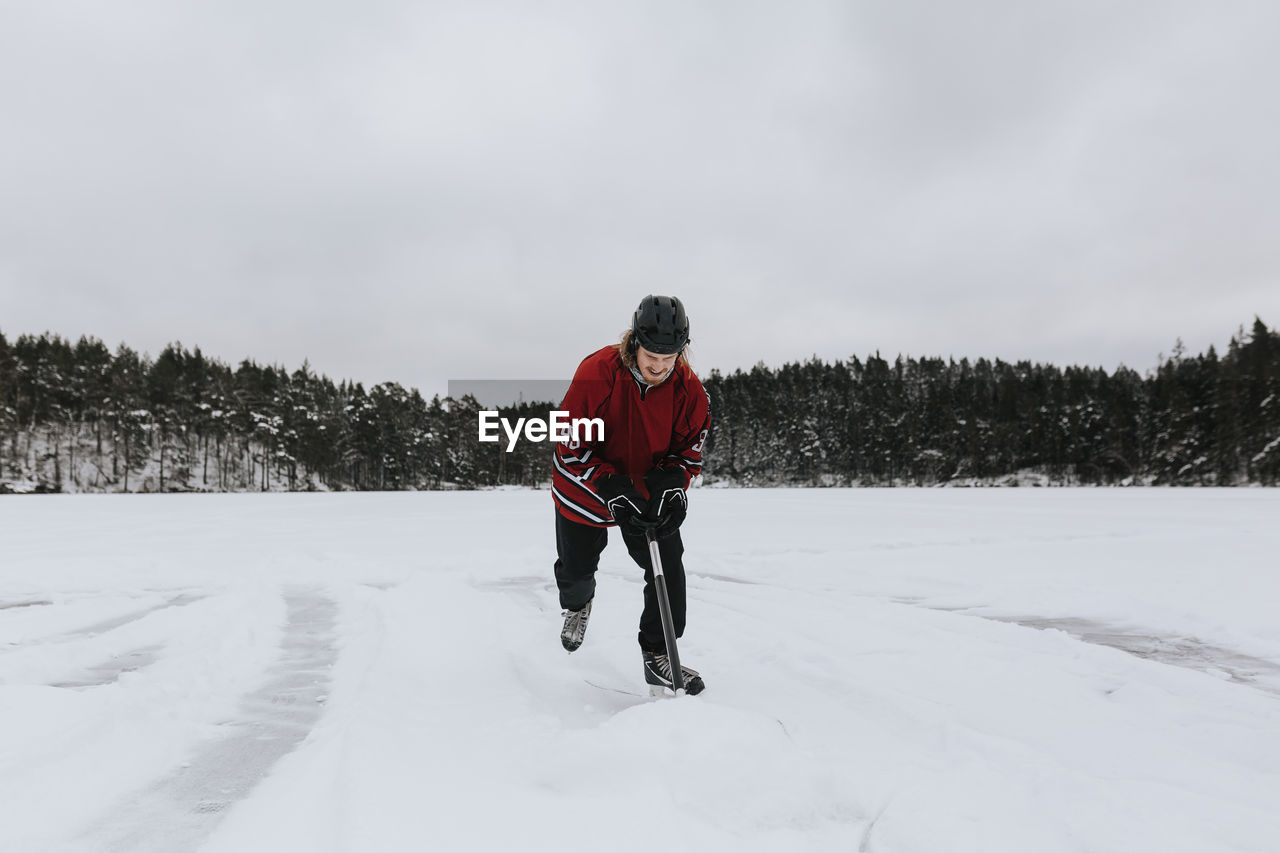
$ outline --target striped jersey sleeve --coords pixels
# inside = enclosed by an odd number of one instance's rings
[[[588,430],[581,430],[576,437],[572,434],[564,441],[554,445],[552,487],[553,497],[563,512],[583,523],[595,526],[612,525],[614,519],[592,485],[602,477],[616,472],[615,466],[602,458],[603,438],[591,435]],[[589,359],[580,366],[560,407],[573,420],[599,417],[607,405],[613,383],[594,372]]]

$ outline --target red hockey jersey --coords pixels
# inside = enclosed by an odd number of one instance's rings
[[[560,407],[570,419],[599,418],[604,422],[603,440],[587,440],[587,430],[580,430],[578,442],[573,439],[554,445],[552,493],[559,512],[571,521],[601,527],[615,524],[594,485],[600,478],[612,473],[628,474],[642,495],[648,495],[642,476],[659,465],[682,468],[686,484],[701,471],[702,450],[710,429],[710,400],[702,384],[687,364],[678,359],[666,381],[657,386],[648,386],[627,368],[613,345],[597,351],[582,361]]]

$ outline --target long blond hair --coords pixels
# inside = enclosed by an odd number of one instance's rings
[[[637,369],[636,351],[639,345],[632,329],[628,328],[621,334],[619,342],[615,347],[624,365],[630,369]],[[692,364],[689,355],[689,348],[687,344],[681,351],[677,360],[684,363],[691,368]]]

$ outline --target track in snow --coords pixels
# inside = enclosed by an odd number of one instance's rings
[[[67,689],[85,689],[103,686],[117,682],[122,675],[143,669],[155,663],[162,647],[158,645],[149,645],[132,650],[105,660],[83,671],[79,676],[59,681],[50,682],[50,686]]]
[[[1116,649],[1146,660],[1201,672],[1280,697],[1280,664],[1267,659],[1251,656],[1188,636],[1162,634],[1143,627],[1124,627],[1096,620],[1074,617],[1047,618],[1038,616],[993,614],[967,607],[931,607],[911,598],[895,598],[898,603],[969,616],[1041,630],[1058,630],[1082,642]]]
[[[1250,656],[1185,636],[1164,636],[1141,629],[1127,629],[1081,618],[985,617],[999,621],[1012,623],[1043,630],[1060,630],[1084,642],[1114,648],[1141,658],[1169,665],[1184,667],[1207,673],[1275,695],[1280,695],[1280,665],[1268,660]]]
[[[26,608],[24,607],[47,606],[52,605],[53,601],[44,599],[34,600],[0,601],[0,610]]]
[[[295,588],[286,591],[287,618],[279,659],[267,670],[265,681],[242,701],[239,717],[221,724],[226,733],[210,743],[168,778],[129,798],[113,816],[86,834],[97,850],[178,853],[195,850],[207,839],[230,806],[247,796],[276,763],[304,740],[321,716],[330,686],[330,670],[335,658],[334,633],[337,606],[317,589]]]

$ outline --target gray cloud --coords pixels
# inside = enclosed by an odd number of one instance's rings
[[[174,338],[231,361],[247,356],[369,381],[389,379],[443,393],[447,379],[568,376],[584,354],[613,339],[645,292],[677,293],[690,305],[699,369],[897,352],[1148,367],[1180,335],[1193,350],[1216,343],[1256,313],[1279,323],[1279,125],[1269,89],[1280,67],[1268,38],[1280,23],[1270,5],[1170,3],[789,4],[373,3],[361,7],[269,1],[186,8],[163,3],[30,5],[7,11],[0,32],[0,330],[89,334],[155,351]]]

